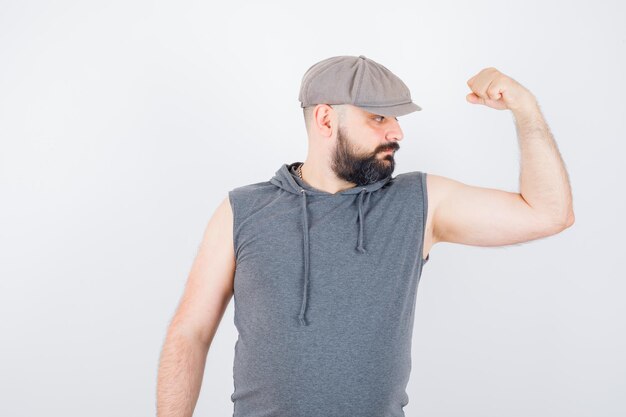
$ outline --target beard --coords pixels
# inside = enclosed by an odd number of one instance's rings
[[[393,154],[385,154],[382,158],[377,156],[381,151],[388,150],[397,150],[399,147],[395,141],[379,147],[372,153],[364,155],[360,155],[354,151],[354,147],[341,127],[339,127],[337,134],[337,144],[334,152],[332,156],[331,167],[337,177],[349,182],[354,183],[358,186],[364,186],[378,181],[392,175],[395,168],[395,162]]]

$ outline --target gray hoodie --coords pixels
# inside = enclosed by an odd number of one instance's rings
[[[417,287],[423,266],[429,260],[422,258],[424,233],[427,211],[426,174],[418,171],[391,176],[366,186],[359,186],[333,194],[313,188],[295,174],[294,169],[300,162],[282,165],[270,180],[238,187],[228,192],[234,216],[233,238],[237,263],[234,284],[235,322],[239,335],[235,347],[233,404],[235,417],[279,416],[284,417],[328,417],[332,416],[389,417],[404,416],[403,407],[409,402],[406,389],[411,367],[411,343]]]

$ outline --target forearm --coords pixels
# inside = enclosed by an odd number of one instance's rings
[[[523,106],[513,112],[521,153],[520,184],[520,193],[529,205],[557,225],[569,225],[573,220],[573,203],[569,178],[556,143],[544,118],[537,103],[533,97]]]
[[[157,417],[191,417],[199,395],[203,377],[207,354],[209,348],[206,344],[192,339],[175,331],[169,330],[162,350],[158,372],[157,389]]]

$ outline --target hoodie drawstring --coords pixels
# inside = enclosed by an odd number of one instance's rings
[[[363,215],[362,204],[366,189],[363,187],[359,195],[358,210],[359,218],[358,216],[359,222],[359,226],[358,245],[356,249],[361,253],[367,252],[363,246],[363,240],[364,240],[363,236],[364,222]]]
[[[305,315],[307,295],[307,291],[309,278],[309,253],[310,251],[309,246],[308,217],[306,203],[306,190],[301,188],[300,191],[302,195],[303,224],[304,250],[304,279],[302,301],[301,311],[299,316],[300,324],[306,326]]]
[[[300,192],[302,196],[303,234],[304,246],[304,279],[301,309],[299,319],[301,325],[306,326],[307,324],[305,317],[305,315],[307,304],[307,298],[309,278],[309,258],[310,253],[309,236],[308,217],[306,197],[306,190],[300,187]],[[362,188],[359,194],[358,203],[358,217],[359,225],[358,244],[356,248],[360,253],[366,253],[364,246],[364,224],[363,201],[366,190],[366,188]]]

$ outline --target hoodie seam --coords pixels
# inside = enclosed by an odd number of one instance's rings
[[[233,220],[232,231],[233,249],[235,256],[236,261],[238,257],[238,242],[237,235],[236,231],[238,226],[238,218],[236,214],[236,206],[234,200],[233,192],[232,190],[228,192],[228,196],[231,208]]]
[[[425,172],[420,172],[420,185],[422,197],[422,216],[421,235],[421,239],[419,251],[419,258],[422,265],[429,261],[430,253],[428,254],[427,259],[423,258],[423,252],[425,241],[426,233],[426,229],[428,210],[428,202],[427,183],[426,179],[427,173]]]

